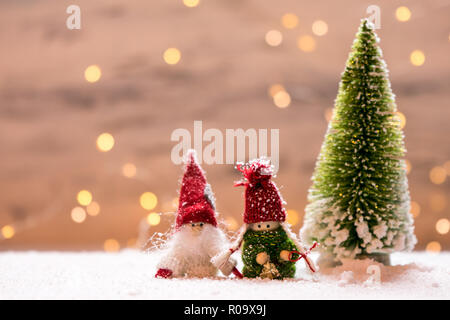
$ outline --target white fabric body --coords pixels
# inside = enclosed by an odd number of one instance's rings
[[[209,224],[205,224],[198,232],[188,224],[185,224],[177,231],[169,241],[164,256],[157,267],[164,269],[168,269],[173,272],[172,277],[181,277],[185,276],[192,277],[209,277],[216,276],[218,270],[211,262],[212,257],[229,247],[229,243],[225,235],[222,230]],[[235,261],[231,261],[220,268],[225,275],[229,275],[235,265]]]

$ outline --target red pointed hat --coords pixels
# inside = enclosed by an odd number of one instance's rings
[[[177,229],[184,224],[202,222],[217,226],[217,223],[215,215],[215,199],[210,186],[207,182],[204,172],[198,163],[195,151],[191,149],[187,152],[185,172],[182,181],[179,199],[179,205],[177,214],[176,225]]]
[[[246,224],[269,221],[275,221],[284,222],[286,219],[286,214],[285,209],[283,206],[284,202],[278,189],[275,184],[271,179],[273,173],[273,169],[268,159],[260,158],[251,161],[245,165],[241,164],[237,165],[237,169],[244,174],[244,179],[234,185],[239,186],[245,186],[245,210],[243,219]]]

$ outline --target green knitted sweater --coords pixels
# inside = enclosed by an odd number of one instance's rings
[[[291,251],[297,249],[295,245],[291,239],[289,239],[286,233],[281,226],[274,230],[255,231],[250,229],[245,233],[243,238],[242,259],[244,264],[243,275],[246,277],[253,278],[260,277],[263,267],[256,262],[256,256],[262,252],[266,252],[270,258],[269,262],[273,264],[279,272],[279,276],[273,277],[276,279],[293,278],[296,270],[295,266],[295,262],[285,261],[280,258],[280,251],[285,250]],[[296,258],[298,257],[295,253],[292,258]]]

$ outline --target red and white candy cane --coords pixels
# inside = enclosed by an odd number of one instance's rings
[[[244,278],[241,272],[235,267],[234,267],[232,271],[232,272],[237,278],[242,279]]]
[[[303,253],[300,252],[296,250],[290,251],[289,256],[289,261],[294,262],[298,261],[303,258],[304,258],[309,267],[312,272],[315,272],[314,268],[311,265],[307,258],[307,255],[319,244],[316,242],[314,242],[310,249]],[[298,254],[300,256],[296,259],[292,259],[292,255],[294,254]]]

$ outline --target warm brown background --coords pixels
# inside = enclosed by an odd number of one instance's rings
[[[436,233],[435,224],[439,218],[449,217],[450,205],[447,201],[450,190],[449,178],[442,185],[434,185],[429,178],[429,170],[450,160],[449,58],[449,1],[322,1],[202,0],[197,8],[186,8],[181,0],[123,1],[11,1],[0,1],[0,151],[0,227],[8,223],[17,229],[13,239],[0,240],[0,250],[23,249],[101,249],[106,238],[116,238],[124,248],[129,240],[138,236],[139,222],[149,213],[139,206],[139,194],[150,190],[158,196],[158,211],[166,211],[177,194],[181,169],[170,161],[170,133],[177,128],[193,129],[193,120],[202,120],[205,128],[280,128],[280,171],[276,180],[290,209],[295,209],[303,214],[310,179],[327,125],[324,114],[333,104],[339,80],[360,20],[369,4],[380,5],[382,29],[378,31],[399,108],[408,118],[405,130],[408,158],[413,166],[409,176],[412,199],[420,203],[421,211],[415,222],[420,250],[431,241],[439,241],[444,249],[450,249],[450,236]],[[242,189],[233,188],[232,183],[240,177],[231,165],[204,166],[217,198],[219,209],[223,217],[233,217],[239,221],[243,206]],[[76,204],[76,193],[82,189],[89,189],[101,206],[101,214],[78,225],[71,220],[70,211]],[[311,25],[315,19],[326,20],[330,29],[324,37],[315,37],[318,46],[313,53],[301,52],[295,44],[299,35],[312,34]],[[292,103],[286,110],[275,107],[266,90],[274,83],[282,83],[291,95]],[[66,6],[77,3],[81,8],[82,30],[68,30],[65,25]],[[114,135],[117,143],[111,152],[101,153],[95,147],[96,136],[106,131]],[[171,67],[163,62],[162,54],[167,47],[178,47],[183,56],[179,64]],[[269,29],[280,29],[285,37],[282,46],[270,48],[263,39]],[[100,65],[103,75],[99,82],[92,84],[84,80],[84,69],[91,64]],[[284,29],[280,24],[281,16],[288,12],[296,13],[300,24],[293,30]],[[409,56],[415,48],[424,51],[427,60],[421,68],[410,65]],[[411,20],[403,23],[395,20],[395,8],[406,4],[412,12]],[[139,169],[135,180],[121,176],[121,165],[132,161]],[[155,231],[166,231],[171,221],[165,216]],[[444,198],[444,208],[433,209],[432,200]],[[301,221],[293,228],[298,231]]]

